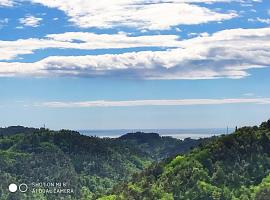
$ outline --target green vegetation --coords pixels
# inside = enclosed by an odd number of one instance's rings
[[[0,200],[33,200],[55,200],[59,199],[76,200],[173,200],[269,200],[270,194],[270,120],[258,126],[238,128],[233,134],[202,140],[187,139],[183,141],[167,137],[161,137],[157,134],[131,133],[115,139],[82,136],[77,132],[67,130],[55,131],[44,129],[19,128],[26,133],[17,134],[11,129],[1,129],[0,142]],[[70,194],[30,193],[8,193],[7,188],[10,182],[29,184],[43,182],[64,182],[75,191]],[[40,185],[38,189],[46,189],[46,186]]]
[[[66,130],[56,131],[52,131],[45,129],[35,129],[16,126],[18,127],[0,128],[0,200],[12,199],[16,199],[20,200],[29,199],[53,200],[58,199],[96,199],[106,194],[115,186],[123,181],[129,181],[133,175],[140,172],[157,161],[171,157],[177,154],[186,152],[191,148],[199,144],[204,140],[195,140],[187,139],[183,141],[167,137],[161,137],[157,134],[133,133],[127,134],[119,138],[113,139],[107,138],[89,137],[81,135],[77,132]],[[75,191],[70,194],[45,194],[26,192],[28,193],[8,193],[8,185],[13,182],[16,183],[26,183],[31,187],[32,183],[46,183],[61,182],[67,183],[68,187]],[[40,185],[38,189],[45,189],[48,187]],[[105,199],[112,199],[116,196],[109,196]]]
[[[168,200],[172,199],[179,200],[270,200],[270,120],[263,123],[258,127],[244,127],[236,130],[234,134],[228,135],[213,139],[206,144],[185,155],[176,157],[150,167],[146,170],[132,178],[132,180],[122,184],[115,188],[113,193],[110,198],[118,199],[141,200],[164,199]]]

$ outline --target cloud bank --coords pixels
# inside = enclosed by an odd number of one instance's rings
[[[58,0],[32,0],[33,3],[38,3],[51,8],[56,8],[64,12],[68,16],[70,17],[70,21],[81,28],[90,28],[94,27],[99,28],[108,28],[125,26],[138,28],[139,29],[160,30],[169,29],[174,26],[178,25],[197,24],[227,20],[231,19],[238,16],[235,12],[231,11],[226,13],[221,13],[213,11],[205,7],[193,4],[191,3],[203,3],[226,2],[232,2],[228,0],[152,0],[116,0],[112,1],[104,0],[95,1],[83,0],[74,0],[70,1]]]
[[[160,35],[138,36],[137,37],[129,36],[123,33],[115,34],[99,34],[84,32],[68,32],[60,34],[50,34],[41,39],[38,38],[22,39],[11,41],[0,41],[0,60],[11,60],[15,58],[20,55],[33,54],[35,50],[46,49],[74,49],[85,50],[108,49],[133,48],[136,47],[176,47],[180,45],[179,40],[179,36],[173,35]]]
[[[203,105],[210,105],[233,104],[270,104],[270,98],[243,98],[241,99],[190,99],[168,100],[142,100],[120,101],[107,101],[103,100],[95,101],[73,102],[47,102],[39,104],[36,104],[36,106],[48,107],[53,108],[75,108],[98,107],[122,107],[145,106],[180,106]]]
[[[198,25],[211,22],[219,22],[238,17],[236,11],[228,10],[224,12],[220,9],[207,8],[206,4],[238,2],[251,4],[261,0],[250,0],[246,1],[240,0],[116,0],[112,1],[104,0],[97,1],[79,0],[68,1],[60,0],[28,0],[33,3],[63,11],[67,15],[69,20],[80,28],[115,28],[114,32],[123,28],[132,27],[132,31],[139,31],[143,34],[148,31],[148,35],[138,36],[132,36],[127,33],[109,34],[99,34],[86,31],[51,34],[38,38],[19,39],[12,41],[0,41],[0,76],[33,76],[37,77],[44,76],[48,77],[53,76],[113,77],[143,79],[205,79],[228,78],[241,78],[249,76],[249,69],[269,67],[270,63],[270,28],[246,29],[237,29],[225,30],[210,34],[206,32],[200,33],[188,33],[195,38],[183,40],[177,35],[152,35],[158,32],[150,30],[166,30],[179,25]],[[36,27],[40,25],[41,19],[30,14],[18,20],[25,26]],[[23,5],[24,1],[18,1],[0,0],[0,6]],[[84,55],[77,50],[109,50],[114,53],[106,54],[102,51],[93,51],[99,55]],[[35,56],[36,51],[46,51],[44,55],[48,55],[50,49],[54,50],[52,55],[39,60]],[[59,56],[62,49],[72,50],[67,53],[73,55],[73,51],[81,56]],[[29,54],[37,61],[30,61],[24,56]],[[132,49],[137,47],[143,48],[136,51]],[[120,48],[123,53],[119,53]]]
[[[13,6],[13,3],[15,3],[11,0],[0,0],[0,7],[8,7]]]
[[[234,29],[217,32],[211,35],[206,35],[187,40],[180,41],[176,41],[174,36],[164,36],[164,43],[175,45],[176,48],[163,51],[146,51],[118,54],[92,55],[82,56],[52,56],[33,63],[9,62],[0,62],[0,76],[20,76],[24,75],[45,76],[107,76],[127,78],[156,79],[198,79],[229,78],[242,78],[249,75],[247,70],[255,68],[269,67],[270,63],[270,28],[262,28],[260,29]],[[75,37],[63,34],[64,35],[51,35],[47,37],[53,38],[51,46],[71,45],[65,42],[72,41]],[[155,39],[147,41],[142,38],[138,40],[143,45],[154,45],[158,43]],[[111,45],[108,41],[102,44],[103,39],[101,39],[100,47]],[[40,48],[39,41],[33,41],[38,43],[35,48]],[[124,41],[118,45],[124,45],[128,42]],[[132,41],[129,45],[134,45],[137,41]],[[3,48],[12,48],[12,46],[7,45]],[[24,46],[17,51],[25,50]],[[118,43],[116,40],[111,43]],[[125,40],[129,37],[124,36]],[[25,45],[26,50],[29,47]],[[29,52],[34,50],[30,48]],[[8,54],[13,51],[7,51]],[[74,44],[79,46],[80,44]]]

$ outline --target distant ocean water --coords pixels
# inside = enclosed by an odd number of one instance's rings
[[[152,133],[152,132],[160,134],[162,136],[169,136],[180,139],[190,138],[194,139],[210,137],[216,135],[216,136],[220,135],[225,134],[227,133],[227,129],[225,128],[217,128],[215,129],[133,129],[103,130],[78,130],[81,134],[89,136],[107,137],[114,138],[119,137],[127,133],[137,132],[139,131],[147,133]],[[235,129],[229,128],[228,133],[232,133]]]

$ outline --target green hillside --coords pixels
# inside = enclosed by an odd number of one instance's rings
[[[270,120],[263,123],[258,127],[244,127],[239,129],[233,134],[224,136],[214,139],[207,144],[195,149],[191,152],[185,155],[180,155],[156,165],[150,167],[142,173],[134,176],[132,180],[115,188],[112,195],[100,199],[107,199],[152,200],[156,199],[169,200],[241,200],[270,200]]]
[[[13,199],[23,200],[24,199],[48,199],[52,200],[61,199],[95,199],[109,191],[116,185],[123,181],[130,180],[133,174],[140,172],[151,165],[153,163],[166,158],[174,156],[178,153],[183,153],[199,144],[204,140],[195,140],[187,139],[183,141],[167,137],[161,137],[157,134],[153,133],[149,134],[143,133],[131,133],[115,139],[83,136],[77,132],[68,130],[52,131],[45,129],[36,129],[20,127],[2,128],[0,135],[0,200]],[[66,195],[52,194],[33,194],[29,191],[25,194],[17,192],[13,194],[8,192],[8,184],[13,183],[26,183],[31,187],[31,183],[50,182],[63,182],[67,183],[69,187],[74,189],[74,193]],[[40,186],[41,189],[46,187]]]

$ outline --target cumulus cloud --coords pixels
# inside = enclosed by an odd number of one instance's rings
[[[0,0],[0,7],[7,7],[5,6],[9,7],[12,6],[14,2],[11,0]]]
[[[70,1],[56,0],[32,0],[32,2],[41,4],[51,8],[56,8],[66,13],[70,17],[70,21],[82,28],[89,28],[93,27],[102,28],[107,28],[121,26],[135,27],[143,30],[147,29],[152,30],[160,30],[169,29],[173,26],[183,24],[187,25],[204,23],[218,21],[228,20],[238,16],[235,12],[219,13],[198,5],[192,4],[193,3],[203,3],[226,2],[231,2],[228,0],[171,0],[116,0],[112,1],[104,0],[95,1],[83,0],[74,0]]]
[[[241,98],[239,99],[188,99],[166,100],[141,100],[119,101],[108,101],[102,100],[94,101],[72,102],[49,102],[39,103],[35,104],[35,106],[39,106],[55,108],[74,108],[97,107],[122,107],[145,106],[180,106],[203,105],[210,105],[233,104],[270,104],[270,98]]]
[[[42,18],[35,17],[31,15],[27,15],[26,17],[22,18],[19,19],[19,21],[22,25],[32,27],[37,27],[39,26],[41,21],[42,21]]]
[[[208,36],[201,36],[187,40],[179,41],[176,48],[163,51],[146,51],[118,54],[95,55],[79,56],[51,56],[34,63],[24,63],[16,62],[10,63],[4,62],[0,62],[0,76],[30,75],[43,76],[96,76],[107,76],[129,78],[154,79],[202,79],[225,78],[242,78],[249,75],[247,70],[257,68],[269,67],[270,59],[270,28],[263,28],[261,29],[234,29],[221,31]],[[67,39],[61,37],[65,42]]]
[[[33,38],[27,39],[21,39],[13,41],[0,41],[0,60],[10,60],[15,58],[20,55],[30,54],[34,53],[35,50],[52,48],[59,49],[79,49],[84,50],[122,48],[145,47],[176,47],[180,44],[178,36],[174,35],[159,35],[139,36],[133,37],[122,33],[109,35],[110,34],[97,34],[85,32],[68,32],[61,34],[51,34],[42,39]]]

